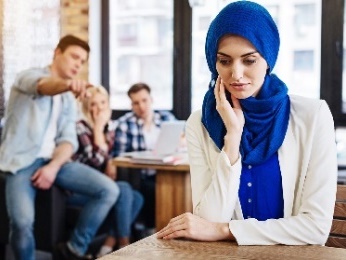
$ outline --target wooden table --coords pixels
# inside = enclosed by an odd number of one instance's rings
[[[286,246],[282,245],[262,246],[239,246],[235,243],[227,242],[204,242],[184,240],[166,240],[156,239],[155,234],[136,242],[124,248],[114,252],[101,258],[103,260],[127,259],[131,260],[138,259],[158,260],[181,259],[207,260],[222,259],[261,259],[266,260],[270,259],[289,260],[298,260],[302,259],[319,260],[346,260],[346,249],[337,248],[322,246]]]
[[[113,162],[116,167],[145,169],[156,169],[156,204],[155,208],[156,214],[156,227],[157,231],[166,226],[170,219],[184,212],[192,212],[191,187],[190,181],[189,166],[188,164],[173,165],[141,164],[133,163],[127,158],[118,157],[113,160]]]

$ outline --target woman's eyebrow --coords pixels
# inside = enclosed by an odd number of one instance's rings
[[[259,52],[255,50],[255,51],[250,52],[242,55],[240,56],[243,57],[248,56]]]
[[[217,55],[220,55],[230,57],[230,56],[226,54],[221,52],[217,52]]]
[[[245,57],[259,52],[255,50],[256,51],[248,52],[250,53],[246,53],[242,55],[241,56],[241,57]],[[216,54],[226,56],[228,57],[232,57],[222,52],[219,52]]]

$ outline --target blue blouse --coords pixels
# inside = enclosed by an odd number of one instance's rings
[[[242,164],[242,171],[240,181],[239,196],[244,219],[250,218],[254,218],[261,221],[269,219],[277,219],[283,217],[284,204],[281,173],[277,153],[276,153],[268,159],[265,163],[258,165],[254,165]]]

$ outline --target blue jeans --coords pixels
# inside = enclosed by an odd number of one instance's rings
[[[71,162],[63,165],[57,175],[54,184],[66,190],[83,194],[90,198],[83,208],[75,228],[68,242],[74,251],[83,256],[87,250],[89,245],[97,230],[104,220],[112,206],[113,206],[119,195],[119,189],[117,185],[107,177],[90,167],[76,162]],[[33,233],[34,213],[34,203],[37,190],[32,184],[30,178],[39,168],[48,163],[49,161],[41,158],[36,160],[29,166],[20,170],[15,174],[8,174],[6,181],[6,201],[7,209],[10,221],[10,243],[14,252],[16,259],[33,260],[35,251],[35,241]]]
[[[109,235],[119,238],[122,237],[129,237],[131,234],[131,228],[132,224],[136,218],[143,205],[143,196],[137,191],[132,189],[131,185],[127,182],[123,181],[117,181],[118,186],[120,191],[120,194],[115,204],[110,213],[110,217],[111,226],[109,231]],[[86,204],[90,198],[81,194],[72,194],[68,199],[68,204],[75,206],[82,206]]]

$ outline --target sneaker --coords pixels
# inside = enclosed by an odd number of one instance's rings
[[[53,253],[53,259],[56,260],[92,260],[94,259],[92,255],[85,255],[81,256],[76,254],[70,250],[66,243],[61,243],[57,245]]]
[[[156,229],[154,228],[147,228],[146,231],[146,235],[149,236],[150,236],[156,233]]]
[[[113,248],[112,247],[103,245],[100,249],[96,257],[99,258],[108,254],[112,252],[113,250]]]

